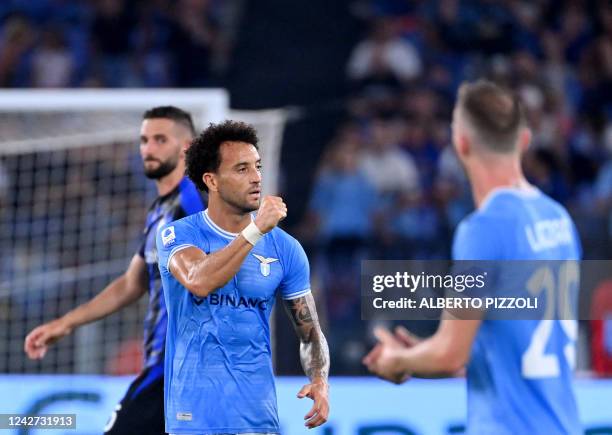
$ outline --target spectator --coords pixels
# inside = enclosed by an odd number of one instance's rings
[[[210,0],[181,0],[177,6],[175,19],[172,29],[170,44],[173,48],[173,63],[175,67],[176,85],[183,87],[194,87],[210,85],[211,79],[210,73],[211,69],[211,62],[216,45],[220,43],[218,35],[217,25],[214,19]]]
[[[135,29],[134,40],[137,64],[138,75],[142,80],[145,87],[161,87],[168,86],[172,83],[170,54],[168,47],[171,36],[172,28],[169,5],[164,1],[153,1],[141,6],[139,10],[139,19]]]
[[[441,234],[442,226],[437,212],[430,200],[418,191],[402,193],[398,197],[394,209],[386,211],[384,225],[386,236],[380,239],[379,253],[376,258],[383,258],[399,260],[406,259],[416,259],[445,258],[444,243]]]
[[[96,53],[99,57],[99,66],[102,79],[105,86],[114,87],[123,87],[137,84],[136,83],[132,62],[129,56],[131,49],[131,31],[134,26],[134,21],[126,5],[122,0],[100,0],[97,5],[91,29],[93,42]]]
[[[410,43],[404,40],[399,36],[397,23],[392,19],[388,18],[382,18],[374,24],[371,34],[368,38],[357,45],[352,52],[348,65],[348,75],[350,79],[363,85],[374,85],[395,87],[414,79],[420,75],[422,68],[421,60],[417,51]]]
[[[380,194],[385,195],[406,192],[418,191],[420,188],[419,173],[412,157],[400,149],[398,145],[401,126],[400,122],[378,119],[371,121],[370,130],[371,138],[360,158],[360,165],[366,177],[375,187]]]
[[[598,176],[594,185],[595,201],[595,206],[596,214],[601,217],[607,222],[608,236],[609,241],[612,242],[612,157],[604,164],[599,172]],[[612,155],[612,122],[607,129],[606,138],[610,155]]]
[[[511,6],[513,15],[515,19],[513,29],[511,34],[513,39],[513,48],[516,50],[524,50],[529,52],[535,56],[541,56],[542,52],[542,39],[539,34],[539,26],[541,19],[541,11],[538,5],[527,2],[514,2]]]
[[[358,326],[353,323],[354,319],[359,318],[359,283],[361,260],[367,258],[367,252],[373,236],[373,218],[378,199],[376,190],[359,167],[359,149],[355,142],[342,141],[332,144],[325,156],[323,165],[316,179],[309,210],[303,226],[320,247],[313,269],[322,283],[331,329],[335,331],[330,340],[331,348],[336,349],[339,367],[355,364],[355,360],[349,362],[344,355],[350,347],[349,342],[343,338],[353,336]],[[350,131],[345,131],[344,138],[352,136]]]
[[[28,57],[35,42],[34,31],[27,19],[17,16],[8,19],[3,28],[2,34],[0,38],[0,87],[4,87],[23,86],[27,84],[26,79],[28,74],[27,63]]]
[[[527,153],[524,164],[525,174],[530,182],[536,186],[542,191],[556,200],[562,203],[568,199],[570,193],[568,185],[557,158],[551,151],[540,148]]]
[[[453,146],[448,146],[442,151],[438,161],[437,172],[437,176],[434,187],[434,196],[442,211],[449,229],[454,229],[465,215],[466,216],[473,208],[473,202],[467,177],[457,157]]]
[[[401,147],[411,156],[419,171],[419,184],[425,189],[430,189],[433,184],[433,180],[435,175],[435,168],[440,150],[435,142],[430,130],[433,122],[426,123],[416,120],[409,120],[405,124],[402,138]]]
[[[584,50],[593,38],[591,30],[584,7],[570,2],[565,8],[562,13],[560,21],[560,36],[565,48],[565,59],[570,63],[577,63]]]
[[[376,201],[376,192],[374,187],[358,166],[358,150],[355,144],[347,142],[342,142],[333,145],[329,151],[326,163],[317,177],[310,206],[310,213],[309,226],[314,232],[318,240],[328,245],[349,245],[354,248],[365,246],[372,235],[372,215],[375,209]]]
[[[51,28],[44,31],[41,37],[40,45],[34,50],[32,62],[32,78],[31,82],[33,86],[44,88],[56,88],[67,87],[71,84],[74,66],[71,54],[66,46],[63,35],[59,29]]]

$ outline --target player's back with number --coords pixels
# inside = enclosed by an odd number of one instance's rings
[[[468,371],[468,430],[473,433],[518,434],[568,434],[581,433],[572,386],[572,371],[574,362],[577,325],[576,320],[492,320],[484,318],[473,344]],[[536,189],[508,189],[492,191],[476,212],[466,218],[458,228],[453,247],[453,259],[461,260],[533,260],[533,272],[537,274],[539,265],[546,265],[555,290],[560,284],[562,275],[569,276],[569,268],[576,268],[574,261],[580,259],[580,246],[573,223],[563,207]],[[555,304],[554,309],[558,311],[558,301],[546,300],[546,304]],[[540,262],[536,260],[569,260],[573,261]],[[570,284],[577,286],[577,274]],[[525,296],[530,283],[524,282]]]

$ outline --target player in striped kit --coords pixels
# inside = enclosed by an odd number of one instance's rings
[[[144,370],[131,385],[107,423],[105,433],[111,435],[154,434],[164,434],[163,393],[164,354],[167,323],[167,314],[157,262],[157,252],[155,240],[157,229],[166,223],[202,210],[206,202],[185,174],[184,154],[196,134],[190,113],[172,106],[161,106],[144,112],[140,135],[140,150],[146,176],[155,181],[158,196],[149,209],[139,249],[133,257],[125,273],[116,279],[91,300],[59,318],[34,329],[25,339],[25,351],[31,359],[43,358],[48,347],[80,326],[107,316],[134,302],[147,293],[149,301],[144,326]]]

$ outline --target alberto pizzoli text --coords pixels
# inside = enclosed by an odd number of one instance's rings
[[[380,293],[388,289],[403,289],[409,291],[412,297],[389,298],[375,297],[372,301],[374,309],[408,310],[439,309],[468,309],[487,310],[538,309],[538,297],[467,297],[465,291],[473,290],[482,292],[486,284],[487,272],[476,274],[428,274],[424,272],[413,274],[406,272],[398,272],[390,275],[376,275],[372,277],[372,291]],[[464,297],[415,297],[419,289],[437,289],[456,292]]]
[[[387,300],[380,298],[373,298],[373,305],[375,309],[538,309],[538,299],[527,297],[485,297],[481,298],[475,297],[464,297],[460,298],[454,297],[428,297],[417,300],[404,297],[393,300]]]

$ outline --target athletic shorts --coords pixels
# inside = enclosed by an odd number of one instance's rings
[[[138,434],[155,435],[165,435],[164,404],[164,389],[163,362],[147,368],[133,381],[124,397],[116,407],[104,429],[104,435],[134,435]]]

